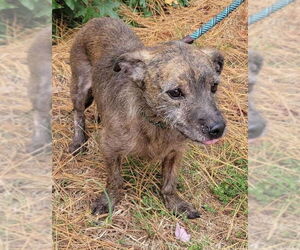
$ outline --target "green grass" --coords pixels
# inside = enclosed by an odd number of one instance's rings
[[[216,209],[207,204],[204,204],[202,207],[202,208],[211,213],[215,214],[217,212]]]
[[[203,245],[200,243],[198,243],[193,245],[189,247],[188,246],[188,250],[202,250],[203,249]]]
[[[216,195],[219,200],[225,204],[226,204],[238,196],[241,197],[244,195],[247,195],[248,189],[247,181],[247,177],[244,175],[237,172],[234,168],[230,168],[227,170],[227,174],[231,177],[227,178],[215,187],[212,188],[212,192]]]
[[[221,174],[227,177],[215,186],[211,187],[213,193],[222,203],[227,204],[233,200],[238,203],[246,197],[248,193],[247,165],[247,159],[239,159],[234,162],[235,167],[229,166],[225,167],[221,172]],[[246,209],[246,204],[244,204],[244,209]]]

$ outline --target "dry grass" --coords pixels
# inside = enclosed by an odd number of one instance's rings
[[[15,37],[8,37],[8,41],[13,42],[5,46],[0,46],[0,159],[0,249],[50,249],[51,243],[51,157],[43,155],[34,157],[25,153],[25,144],[30,140],[32,127],[32,122],[31,105],[28,99],[26,88],[28,81],[28,71],[26,58],[27,54],[27,50],[35,33],[35,30],[23,32],[22,41]]]
[[[279,12],[249,28],[249,47],[254,49],[264,56],[264,64],[255,94],[256,104],[268,121],[267,133],[255,144],[249,146],[249,188],[251,188],[249,204],[249,245],[258,249],[299,249],[300,245],[299,235],[300,229],[299,217],[300,213],[299,207],[300,201],[299,190],[300,164],[299,143],[300,123],[299,112],[300,104],[299,100],[300,88],[298,83],[300,76],[299,38],[300,34],[299,29],[300,21],[299,17],[300,3],[297,1]],[[254,13],[276,1],[250,1],[249,6],[249,14]]]
[[[226,59],[222,85],[219,91],[219,103],[228,121],[228,133],[220,144],[210,147],[201,147],[197,145],[191,145],[184,159],[179,179],[179,186],[182,196],[191,201],[202,213],[202,218],[195,220],[179,219],[169,213],[165,208],[159,195],[159,166],[127,158],[123,171],[126,182],[126,194],[121,203],[110,216],[101,218],[92,217],[90,209],[90,200],[95,198],[104,188],[106,175],[100,151],[96,143],[97,131],[102,125],[95,122],[95,106],[91,107],[87,112],[87,127],[90,138],[87,143],[89,149],[86,154],[73,157],[66,152],[72,136],[72,107],[69,95],[70,69],[68,64],[69,50],[74,34],[78,30],[65,30],[61,27],[64,35],[53,48],[53,159],[54,165],[53,174],[54,182],[53,205],[53,238],[57,249],[155,249],[180,248],[203,249],[229,248],[244,249],[247,243],[247,216],[245,210],[247,199],[246,194],[237,195],[226,204],[221,203],[211,190],[218,184],[230,177],[227,170],[231,169],[242,176],[246,176],[246,163],[242,160],[247,158],[247,13],[245,4],[217,27],[197,41],[196,46],[213,46],[223,51]],[[221,10],[231,1],[206,1],[194,0],[189,8],[169,9],[170,14],[154,18],[142,18],[124,8],[122,12],[126,21],[133,21],[143,28],[134,28],[145,43],[149,45],[183,37]],[[174,234],[176,222],[184,226],[193,237],[190,243],[181,243],[175,239]]]

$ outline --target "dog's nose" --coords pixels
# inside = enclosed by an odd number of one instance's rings
[[[225,129],[225,123],[223,122],[218,122],[213,124],[211,125],[213,126],[209,127],[209,132],[208,130],[209,135],[211,138],[212,139],[216,139],[221,137],[222,136]]]

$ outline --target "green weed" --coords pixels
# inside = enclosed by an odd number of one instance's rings
[[[224,179],[221,183],[216,186],[212,188],[212,192],[216,195],[219,200],[225,204],[226,204],[236,197],[242,197],[246,196],[248,192],[247,175],[243,173],[242,173],[235,168],[231,167],[229,167],[225,170],[228,177]],[[245,167],[245,160],[239,160],[243,167]]]

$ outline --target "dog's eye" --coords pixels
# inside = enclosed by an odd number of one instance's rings
[[[218,85],[218,83],[214,83],[211,87],[211,91],[212,93],[216,93]]]
[[[170,90],[166,92],[171,98],[176,99],[184,97],[184,96],[180,88],[175,88],[177,89]]]

